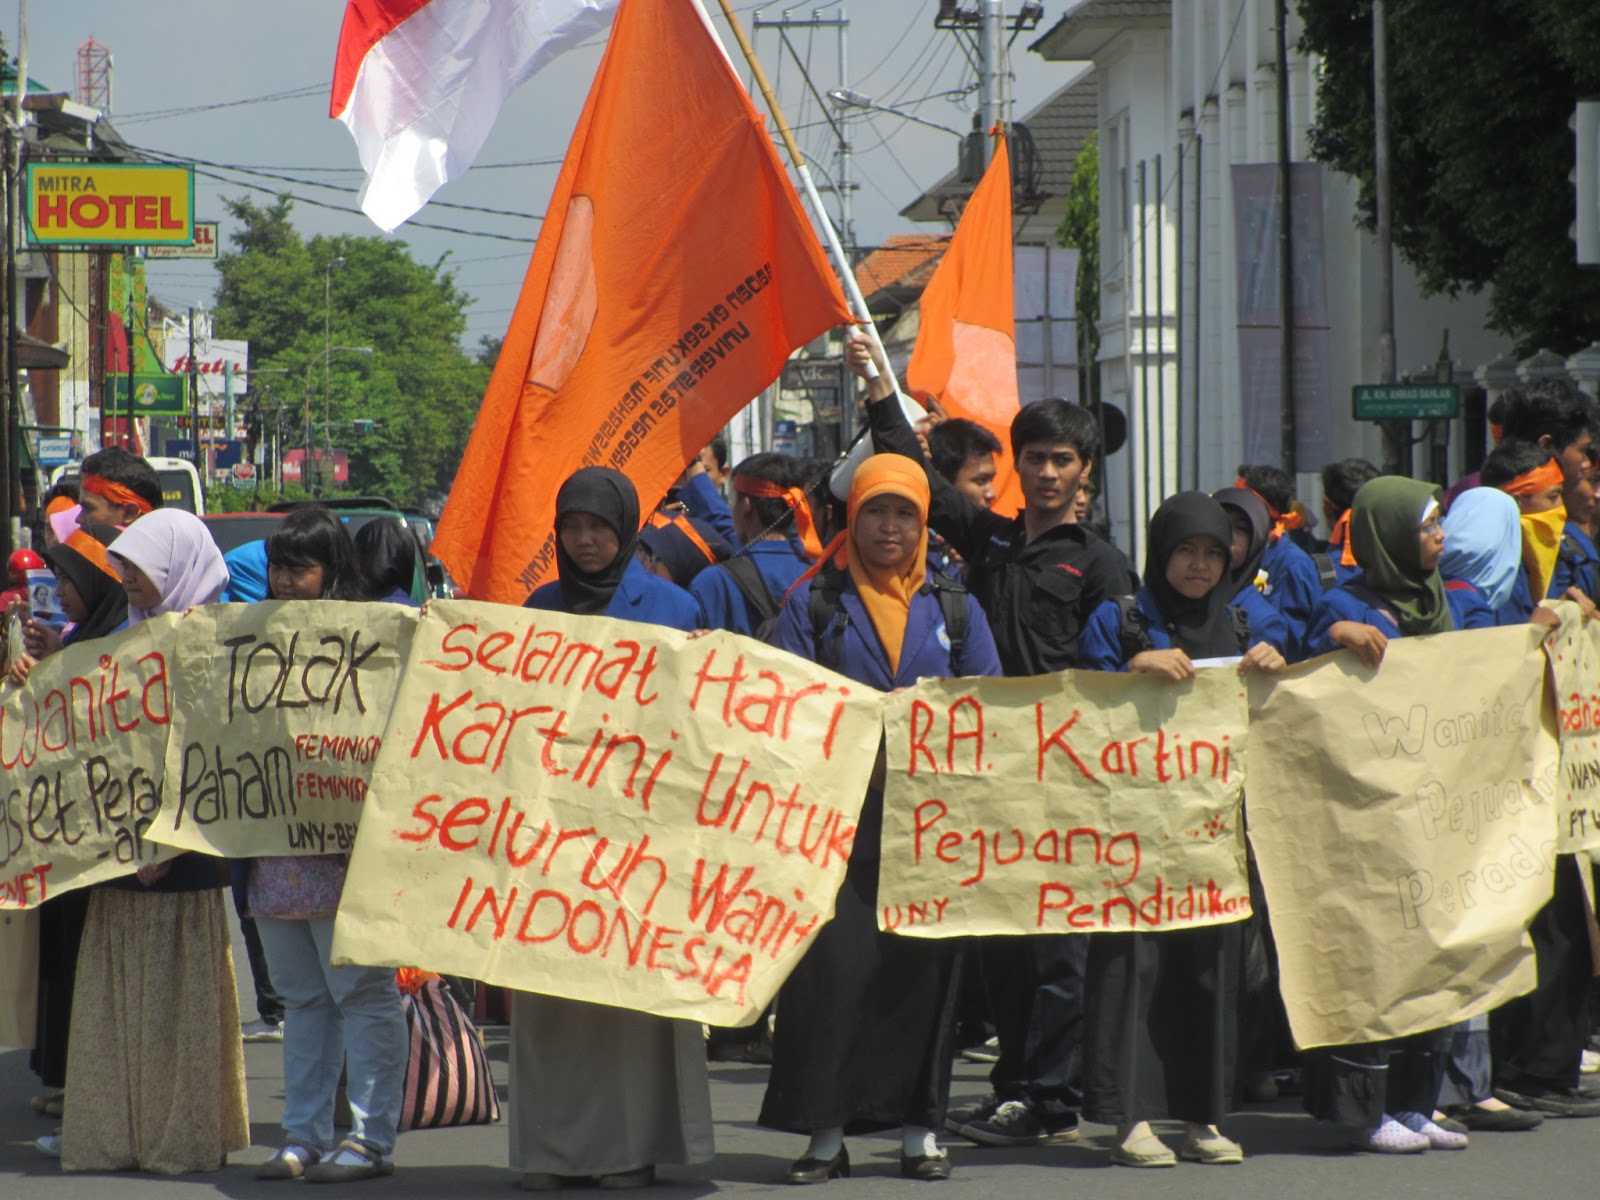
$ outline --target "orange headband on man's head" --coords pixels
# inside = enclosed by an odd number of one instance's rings
[[[1533,495],[1551,488],[1564,486],[1565,478],[1559,460],[1551,458],[1539,467],[1524,473],[1501,485],[1499,490],[1513,496]]]
[[[732,483],[734,491],[750,497],[783,500],[794,514],[796,530],[807,556],[814,560],[821,559],[823,551],[807,492],[801,487],[783,488],[769,481],[754,478],[747,474],[734,476]]]
[[[80,490],[98,495],[116,505],[130,505],[136,507],[138,514],[142,516],[154,511],[154,506],[124,486],[95,475],[84,475],[80,484]]]
[[[1244,478],[1240,477],[1235,482],[1234,487],[1251,492],[1261,500],[1274,524],[1269,535],[1269,541],[1277,541],[1288,530],[1299,529],[1304,522],[1304,514],[1299,511],[1281,512],[1275,508],[1262,496],[1247,484]]]

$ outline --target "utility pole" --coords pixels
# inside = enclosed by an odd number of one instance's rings
[[[196,312],[192,305],[188,310],[188,386],[190,395],[192,446],[193,461],[199,481],[201,507],[204,508],[206,472],[205,460],[201,446],[200,423],[200,396],[195,341]]]
[[[1003,0],[982,0],[981,21],[978,38],[980,115],[983,151],[982,160],[986,168],[993,155],[993,143],[988,131],[1004,121],[1002,80],[1005,37],[1005,22]]]
[[[1275,0],[1277,98],[1277,174],[1280,203],[1279,208],[1278,267],[1280,338],[1280,467],[1293,478],[1296,472],[1296,417],[1294,387],[1294,362],[1296,345],[1294,319],[1292,176],[1290,128],[1290,98],[1286,25],[1288,17],[1287,0]]]
[[[846,261],[854,267],[857,244],[853,220],[853,193],[857,186],[852,179],[851,111],[849,106],[839,105],[833,114],[810,78],[807,66],[788,39],[790,29],[834,29],[837,36],[838,90],[849,90],[848,45],[849,18],[845,7],[840,3],[837,16],[823,17],[819,8],[808,19],[788,16],[788,10],[778,19],[763,18],[758,12],[752,19],[752,29],[775,28],[833,128],[837,143],[838,170],[834,183],[839,202],[839,237]],[[841,354],[837,392],[839,400],[839,450],[846,448],[855,434],[855,382]],[[771,412],[763,420],[765,445],[771,445]]]
[[[1374,160],[1375,230],[1378,249],[1379,384],[1396,383],[1396,360],[1393,262],[1388,115],[1388,90],[1386,0],[1373,0],[1372,19],[1375,156]],[[1386,472],[1409,476],[1412,472],[1411,426],[1409,421],[1392,420],[1383,423],[1383,467]]]

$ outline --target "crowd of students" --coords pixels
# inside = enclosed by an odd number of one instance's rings
[[[1290,477],[1268,465],[1243,466],[1231,486],[1170,496],[1151,517],[1140,572],[1090,524],[1085,503],[1100,455],[1098,424],[1085,409],[1050,399],[1020,410],[1005,449],[982,427],[958,419],[913,429],[886,373],[867,382],[873,454],[848,475],[825,463],[761,453],[729,468],[720,445],[695,460],[660,510],[645,516],[630,480],[609,468],[585,468],[563,482],[556,502],[557,577],[529,596],[527,607],[754,636],[885,692],[933,675],[1037,675],[1071,668],[1137,672],[1180,683],[1216,660],[1268,674],[1311,656],[1345,649],[1376,668],[1390,639],[1557,618],[1544,601],[1571,598],[1591,617],[1600,583],[1594,540],[1597,406],[1566,383],[1541,383],[1504,396],[1495,410],[1497,448],[1453,493],[1349,459],[1322,471],[1326,539],[1315,539]],[[821,929],[776,1001],[761,1125],[807,1137],[783,1178],[808,1185],[850,1175],[847,1135],[898,1128],[904,1177],[936,1181],[952,1174],[941,1132],[1000,1147],[1074,1141],[1080,1119],[1115,1127],[1110,1161],[1128,1167],[1241,1163],[1245,1151],[1223,1128],[1243,1096],[1271,1094],[1277,1072],[1296,1067],[1310,1114],[1343,1127],[1353,1148],[1382,1154],[1465,1149],[1470,1132],[1529,1130],[1547,1115],[1600,1116],[1600,1099],[1580,1086],[1593,974],[1582,858],[1559,856],[1554,895],[1532,924],[1539,986],[1490,1016],[1418,1037],[1293,1054],[1271,976],[1271,927],[1258,886],[1250,922],[1189,931],[925,940],[879,932],[875,917],[883,765],[879,756],[833,919]],[[135,877],[46,903],[37,1071],[66,1097],[40,1098],[65,1118],[55,1149],[65,1169],[211,1170],[245,1138],[236,1003],[215,865],[187,854]],[[262,1019],[283,1018],[286,1136],[260,1177],[355,1181],[392,1170],[405,1032],[391,971],[328,964],[344,859],[331,856],[236,863]],[[646,1187],[659,1166],[705,1162],[714,1150],[703,1032],[698,1025],[554,997],[519,993],[511,1005],[511,1164],[525,1190]],[[219,599],[405,599],[393,532],[370,535],[364,556],[336,519],[318,506],[291,513],[261,548],[261,585],[241,559],[230,576],[197,520],[161,509],[132,456],[108,450],[86,462],[78,525],[44,551],[73,626],[64,639],[29,624],[33,657],[160,613]],[[998,1042],[987,1099],[959,1111],[947,1107],[958,1028],[975,1004]],[[175,987],[216,997],[216,1014],[155,1032],[162,993]],[[1008,452],[1024,501],[1017,515],[994,512],[996,462]],[[332,1109],[343,1068],[354,1127],[336,1144]],[[1153,1130],[1155,1120],[1185,1124],[1176,1149]],[[857,339],[847,358],[866,379],[871,351]]]

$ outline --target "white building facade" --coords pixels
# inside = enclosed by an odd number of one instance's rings
[[[1099,89],[1101,228],[1101,398],[1128,415],[1128,443],[1101,465],[1101,484],[1116,541],[1140,563],[1147,518],[1163,498],[1180,490],[1228,487],[1242,462],[1281,463],[1278,288],[1278,87],[1273,0],[1084,0],[1031,47],[1050,60],[1093,62]],[[1314,117],[1318,63],[1294,50],[1302,32],[1292,6],[1287,30],[1294,298],[1294,411],[1299,493],[1317,511],[1318,472],[1325,462],[1355,456],[1383,461],[1379,426],[1353,419],[1350,389],[1379,379],[1378,257],[1374,240],[1356,227],[1356,182],[1310,160],[1308,136]],[[1508,340],[1485,329],[1483,298],[1422,298],[1413,272],[1395,259],[1396,348],[1401,375],[1474,384],[1474,372],[1506,349]],[[1417,427],[1419,476],[1432,461],[1456,474],[1470,439],[1483,447],[1483,392],[1474,390],[1469,407],[1475,419]],[[1447,362],[1438,362],[1448,332]],[[1430,461],[1428,438],[1440,444]]]

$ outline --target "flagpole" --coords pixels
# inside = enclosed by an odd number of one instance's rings
[[[792,134],[764,71],[730,5],[730,0],[718,0],[723,14],[735,36],[764,98],[794,167],[798,174],[805,194],[822,228],[825,241],[841,275],[847,297],[853,310],[865,325],[866,332],[884,364],[888,365],[888,357],[859,287],[852,264],[848,261],[836,231],[823,205],[806,162]],[[871,378],[877,378],[877,369],[872,367]]]

